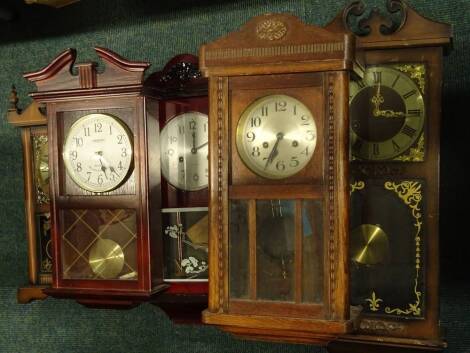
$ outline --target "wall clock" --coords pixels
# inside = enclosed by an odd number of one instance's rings
[[[452,35],[451,26],[429,20],[421,16],[402,1],[388,1],[387,6],[390,17],[383,16],[374,8],[368,18],[355,22],[356,17],[364,14],[364,5],[358,1],[353,3],[326,28],[343,30],[357,25],[357,43],[365,52],[366,72],[363,80],[351,84],[350,97],[351,145],[351,239],[350,243],[351,265],[351,304],[363,306],[358,335],[346,337],[329,347],[332,352],[355,351],[382,352],[385,347],[399,351],[439,351],[445,346],[439,330],[438,243],[439,128],[441,107],[442,61],[443,50],[450,45]]]
[[[53,245],[53,284],[45,291],[51,296],[73,298],[87,306],[130,306],[148,298],[167,287],[163,284],[160,203],[161,198],[160,189],[158,119],[150,113],[156,102],[143,94],[142,78],[148,63],[127,61],[107,49],[94,48],[105,65],[104,72],[98,74],[94,63],[77,64],[78,76],[71,75],[76,53],[71,48],[59,55],[44,69],[24,75],[37,85],[37,91],[31,94],[35,101],[46,104],[49,130],[49,164],[51,168],[50,183]]]
[[[162,179],[162,233],[164,245],[164,279],[171,287],[163,294],[154,300],[175,322],[200,322],[200,313],[207,305],[208,258],[208,116],[207,79],[203,78],[198,68],[198,57],[188,54],[180,54],[171,59],[162,70],[151,74],[145,82],[145,87],[149,94],[158,99],[158,109],[156,113],[160,123],[160,140]]]
[[[22,111],[18,108],[18,99],[15,88],[13,86],[10,98],[10,105],[7,115],[8,122],[15,126],[20,127],[23,147],[23,169],[24,175],[26,232],[28,248],[28,275],[30,286],[18,288],[17,299],[19,303],[27,303],[35,299],[43,299],[47,296],[41,291],[52,282],[52,249],[50,229],[49,171],[48,164],[47,122],[46,117],[41,111],[35,101]]]
[[[348,153],[347,94],[350,73],[354,67],[360,72],[360,65],[354,60],[355,52],[349,36],[304,24],[293,16],[284,14],[269,14],[253,18],[240,30],[200,48],[200,68],[209,79],[209,158],[210,242],[209,307],[203,314],[203,322],[217,325],[234,334],[271,340],[324,343],[341,333],[349,332],[353,327],[349,316],[346,250],[347,244],[348,205],[347,160]]]

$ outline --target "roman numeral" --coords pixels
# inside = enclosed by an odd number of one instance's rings
[[[380,84],[382,80],[382,72],[378,71],[377,71],[373,72],[374,85],[375,84]]]
[[[364,81],[360,80],[356,81],[357,84],[361,89],[365,87],[365,85]]]
[[[379,148],[379,144],[375,143],[373,145],[373,155],[377,155],[376,156],[380,154]]]
[[[417,90],[415,89],[413,90],[412,90],[402,96],[404,99],[408,99],[409,98],[417,93]]]
[[[421,115],[421,110],[419,109],[412,109],[408,110],[408,116],[413,117],[417,117]]]
[[[395,152],[399,152],[400,151],[400,147],[393,139],[392,142],[393,148]]]
[[[397,75],[391,86],[393,88],[394,88],[396,84],[400,77],[401,76]]]
[[[417,130],[408,125],[406,125],[402,128],[401,133],[402,133],[410,137],[411,139],[414,136],[417,131]]]

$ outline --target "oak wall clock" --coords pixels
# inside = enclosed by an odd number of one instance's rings
[[[145,81],[146,93],[158,99],[158,109],[155,113],[160,123],[160,139],[162,182],[162,233],[164,249],[164,281],[171,285],[166,292],[154,300],[174,321],[183,322],[193,321],[200,322],[201,311],[207,307],[208,275],[208,103],[207,91],[208,87],[207,79],[203,78],[198,68],[198,57],[188,54],[180,54],[171,59],[161,71],[151,74]]]
[[[103,73],[98,73],[95,63],[76,64],[78,75],[71,75],[76,54],[73,49],[66,50],[43,69],[24,76],[37,85],[37,91],[31,94],[35,101],[45,104],[47,109],[49,146],[50,184],[54,267],[52,287],[45,291],[52,296],[73,298],[85,305],[96,306],[130,306],[147,299],[164,288],[162,272],[162,249],[160,233],[160,181],[158,119],[149,112],[156,102],[142,94],[143,74],[149,63],[129,61],[106,49],[94,48],[106,67]]]
[[[41,291],[52,283],[52,251],[50,215],[49,180],[47,130],[47,119],[36,102],[32,102],[27,108],[22,111],[18,108],[18,99],[15,88],[13,86],[10,97],[10,105],[7,115],[7,119],[9,123],[21,129],[21,136],[23,151],[23,164],[25,199],[25,217],[28,252],[28,272],[29,286],[18,288],[17,299],[19,303],[27,303],[35,299],[43,299],[47,296]]]
[[[386,344],[400,351],[440,351],[445,345],[440,334],[439,321],[438,275],[439,271],[438,231],[439,191],[439,131],[441,108],[442,58],[445,49],[450,46],[452,34],[451,27],[422,17],[403,1],[387,1],[388,17],[382,16],[378,9],[373,9],[367,18],[355,21],[356,17],[364,14],[364,4],[356,0],[325,28],[341,30],[356,28],[358,46],[365,50],[366,73],[363,80],[351,83],[350,95],[351,151],[351,237],[350,242],[351,304],[363,306],[358,335],[346,337],[345,351],[350,352],[353,347],[359,351],[381,352]],[[341,341],[338,347],[330,347],[332,352],[341,352]]]
[[[348,180],[348,102],[349,73],[360,67],[355,60],[354,42],[351,36],[304,24],[290,14],[268,14],[253,18],[239,30],[200,48],[200,69],[209,79],[209,162],[210,238],[209,307],[203,314],[203,322],[217,325],[234,334],[271,340],[323,343],[352,329],[348,301],[347,254],[349,203]]]

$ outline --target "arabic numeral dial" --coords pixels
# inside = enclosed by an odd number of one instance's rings
[[[62,156],[67,174],[73,182],[83,189],[93,192],[104,192],[112,190],[120,186],[127,178],[131,170],[133,158],[133,142],[131,133],[126,125],[118,118],[108,114],[97,113],[83,116],[74,122],[68,130],[64,143]]]
[[[308,107],[300,99],[287,95],[277,94],[260,98],[249,104],[242,114],[238,122],[236,143],[239,156],[247,167],[256,174],[269,179],[282,179],[296,174],[308,164],[314,152],[317,139],[317,131],[314,116]]]

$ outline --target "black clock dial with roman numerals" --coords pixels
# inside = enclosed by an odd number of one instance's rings
[[[402,154],[410,148],[421,135],[424,127],[425,111],[422,93],[414,81],[401,71],[388,67],[375,66],[367,69],[364,79],[357,82],[351,82],[350,91],[351,146],[354,157],[361,159],[378,161],[392,159]]]

